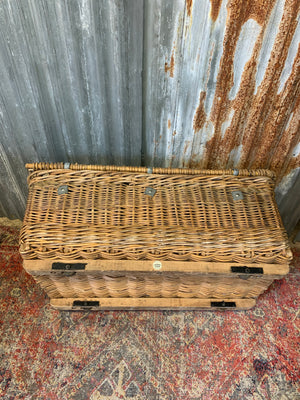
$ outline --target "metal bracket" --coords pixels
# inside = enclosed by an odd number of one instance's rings
[[[243,193],[240,191],[232,191],[233,200],[242,200],[243,198]]]
[[[242,273],[247,275],[258,274],[262,274],[264,273],[263,268],[259,267],[238,266],[237,266],[231,266],[231,272],[236,273]]]
[[[148,195],[152,197],[156,194],[156,190],[150,187],[147,187],[145,190],[144,194]]]
[[[220,308],[234,308],[236,307],[236,303],[234,302],[216,301],[213,301],[215,302],[211,302],[211,307]]]
[[[64,194],[68,193],[68,186],[66,185],[62,185],[58,187],[57,191],[58,195]]]
[[[52,270],[61,271],[72,271],[85,270],[86,263],[69,263],[71,264],[65,263],[56,262],[52,263]]]
[[[73,304],[72,308],[77,308],[87,310],[92,309],[94,307],[99,307],[100,305],[99,301],[85,301],[76,300],[72,302],[74,303]]]

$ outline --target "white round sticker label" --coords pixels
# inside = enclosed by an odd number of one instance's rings
[[[162,263],[159,261],[155,261],[153,264],[153,269],[157,271],[162,269]]]

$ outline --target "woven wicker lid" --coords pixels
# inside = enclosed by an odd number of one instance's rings
[[[283,263],[292,259],[288,242],[274,198],[273,185],[273,173],[269,171],[215,171],[135,168],[129,167],[86,166],[57,164],[33,164],[28,167],[33,170],[28,179],[29,193],[26,212],[20,238],[20,252],[25,259],[116,259],[129,259],[176,260],[269,263]]]

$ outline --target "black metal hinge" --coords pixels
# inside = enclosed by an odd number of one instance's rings
[[[87,310],[92,308],[95,307],[99,307],[99,301],[84,301],[77,300],[73,301],[73,307],[79,308]]]
[[[263,268],[259,267],[238,266],[237,266],[231,266],[231,272],[236,273],[253,274],[262,274],[264,273]]]
[[[68,263],[54,262],[52,265],[52,270],[61,271],[72,271],[85,270],[86,263]]]
[[[236,303],[234,302],[218,301],[213,301],[215,302],[211,302],[211,307],[220,308],[234,308],[236,307]]]

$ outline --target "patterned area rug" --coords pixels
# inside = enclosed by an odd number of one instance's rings
[[[276,282],[259,299],[256,307],[249,311],[226,311],[222,312],[184,311],[76,312],[59,312],[50,308],[48,298],[23,269],[17,247],[18,227],[0,226],[0,334],[0,398],[7,399],[61,400],[140,399],[154,400],[189,399],[213,400],[226,399],[292,400],[300,399],[300,340],[299,336],[300,326],[299,304],[300,300],[300,251],[295,249],[293,267],[287,278]]]

